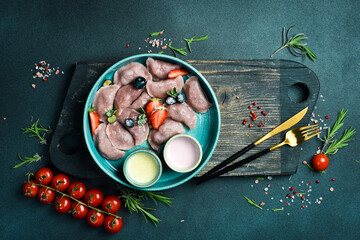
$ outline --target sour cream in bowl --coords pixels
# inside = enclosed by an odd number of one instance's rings
[[[164,148],[163,155],[165,161],[169,168],[177,172],[183,173],[192,171],[200,164],[202,157],[202,148],[199,142],[193,137],[189,135],[185,134],[180,134],[174,136],[168,140]]]

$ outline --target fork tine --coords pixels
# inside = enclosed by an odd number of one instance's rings
[[[314,127],[310,128],[308,128],[300,132],[302,135],[308,134],[310,132],[315,131],[313,130],[317,131],[318,130],[318,126],[316,124]]]
[[[312,128],[318,126],[316,123],[315,125],[313,125],[301,127],[294,129],[293,128],[295,134],[296,133],[297,133],[307,129]]]
[[[308,136],[302,139],[305,141],[306,141],[317,135],[321,133],[321,131],[320,131],[318,132],[317,132],[311,135],[306,135]]]

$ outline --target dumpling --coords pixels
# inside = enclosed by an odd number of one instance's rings
[[[141,108],[145,109],[146,107],[146,106],[151,99],[151,98],[147,93],[145,90],[130,106],[130,108],[132,108],[136,110],[139,110],[137,109]]]
[[[112,145],[121,150],[127,150],[135,146],[134,139],[132,135],[118,122],[117,121],[115,122],[107,125],[106,130],[106,134]]]
[[[207,98],[201,87],[200,83],[197,77],[195,76],[191,76],[185,83],[183,91],[185,93],[186,97],[186,102],[197,112],[201,113],[205,113],[212,105],[207,99]]]
[[[195,113],[191,107],[188,104],[184,103],[178,103],[170,105],[166,105],[168,116],[172,119],[183,123],[189,127],[189,129],[194,129],[197,121],[197,117]]]
[[[118,109],[116,113],[117,115],[121,113],[122,109],[124,109],[131,105],[132,102],[139,97],[144,90],[145,89],[137,89],[133,84],[129,84],[120,88],[117,92],[115,96],[114,103],[114,107]]]
[[[101,156],[102,156],[107,159],[112,160],[116,160],[121,158],[125,156],[125,152],[114,147],[108,138],[106,134],[106,130],[107,124],[105,123],[100,123],[98,127],[96,129],[93,138],[96,147]]]
[[[133,119],[135,123],[135,125],[131,128],[127,128],[127,129],[130,133],[134,139],[135,143],[135,145],[139,145],[143,143],[147,138],[149,133],[149,128],[148,123],[146,123],[142,125],[138,125],[137,122],[140,113],[135,110],[136,109],[129,108],[125,108],[118,117],[117,119],[124,127],[125,125],[125,120],[129,118]]]
[[[107,116],[106,117],[106,112],[113,109],[113,105],[115,96],[119,88],[119,86],[115,85],[109,85],[111,86],[106,86],[102,87],[96,92],[92,105],[95,109],[95,112],[99,115],[100,121],[105,122],[106,122]]]
[[[150,132],[149,136],[148,141],[151,147],[155,150],[159,150],[160,146],[172,137],[178,134],[182,134],[185,133],[185,130],[182,124],[182,123],[173,120],[169,118],[166,118],[162,124],[157,130],[153,129]]]
[[[182,67],[179,65],[167,62],[162,61],[160,60],[156,60],[152,58],[148,58],[146,62],[147,68],[152,75],[155,81],[156,80],[160,80],[167,79],[168,77],[168,73],[173,70],[175,69],[179,69]]]
[[[169,91],[169,92],[175,88],[177,89],[177,93],[181,91],[184,85],[184,82],[182,76],[178,76],[178,77],[174,79],[170,79],[159,81],[153,81],[147,82],[146,87],[147,93],[152,97],[160,98],[161,99],[165,99],[167,96],[167,91]]]
[[[126,65],[118,69],[115,73],[113,79],[114,84],[117,85],[122,86],[127,85],[131,83],[138,77],[142,77],[144,78],[148,81],[152,81],[152,76],[144,65],[141,64],[136,62],[132,62],[132,63]]]

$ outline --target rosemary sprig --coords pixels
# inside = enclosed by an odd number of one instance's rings
[[[273,57],[276,53],[285,48],[288,47],[289,50],[291,54],[298,57],[299,56],[304,56],[304,57],[308,56],[313,62],[317,57],[314,52],[313,52],[306,46],[307,44],[302,42],[302,40],[308,39],[307,38],[304,33],[299,33],[290,38],[288,37],[290,30],[295,26],[291,26],[286,32],[286,36],[285,33],[285,26],[283,29],[282,37],[283,39],[282,46],[273,53],[270,57]]]
[[[255,201],[250,199],[245,196],[244,197],[247,201],[249,204],[262,210],[263,210],[263,208],[259,206],[259,205],[255,203]]]
[[[39,123],[39,119],[37,119],[37,121],[29,127],[27,128],[22,128],[23,132],[23,134],[26,133],[33,133],[28,137],[37,137],[40,144],[47,144],[45,137],[46,133],[52,132],[51,131],[50,126],[49,129],[45,128]],[[41,132],[46,132],[42,135],[41,136]]]
[[[197,35],[197,34],[195,35],[191,38],[189,39],[185,39],[184,37],[185,42],[186,41],[188,49],[189,49],[189,52],[192,52],[191,48],[190,43],[194,41],[203,41],[207,39],[208,39],[208,35],[195,39],[195,38]]]
[[[13,168],[17,168],[25,164],[28,165],[34,162],[40,161],[43,158],[37,153],[32,157],[25,157],[25,159],[22,158],[18,152],[18,157],[22,162],[14,166]]]
[[[273,212],[282,211],[285,209],[283,208],[279,208],[281,209],[272,209]]]
[[[353,140],[355,139],[351,139],[351,136],[355,134],[355,130],[351,126],[350,128],[345,130],[342,135],[339,139],[334,139],[335,136],[338,130],[342,127],[347,116],[346,117],[347,110],[342,109],[339,114],[337,119],[333,126],[328,128],[328,132],[327,136],[323,139],[322,139],[324,143],[322,149],[322,151],[320,151],[325,153],[324,154],[329,156],[335,154],[339,149],[344,147],[347,146],[349,141]],[[328,144],[330,144],[326,151],[324,152],[324,150]]]
[[[165,204],[171,207],[172,202],[170,198],[161,195],[161,193],[156,193],[148,191],[144,191],[127,188],[123,186],[121,186],[120,191],[121,196],[119,196],[125,200],[125,202],[124,206],[130,210],[128,211],[132,214],[134,212],[138,213],[140,212],[144,217],[147,223],[148,219],[156,226],[159,223],[160,219],[159,219],[150,213],[149,211],[153,211],[157,209],[152,208],[144,207],[143,201],[149,199],[149,198],[153,200],[153,201],[157,206],[157,201],[163,202]]]
[[[150,33],[150,35],[151,37],[159,35],[162,35],[164,31],[163,29],[162,31]]]
[[[177,52],[182,55],[187,56],[187,52],[184,50],[187,48],[183,47],[185,48],[178,48],[180,49],[171,46],[172,42],[173,41],[171,41],[168,46],[172,51],[174,54],[176,58],[176,52]]]

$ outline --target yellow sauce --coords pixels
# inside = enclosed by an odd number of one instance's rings
[[[127,161],[126,166],[126,171],[129,177],[133,180],[135,184],[142,185],[147,185],[153,182],[157,177],[159,173],[159,168],[158,163],[157,163],[155,158],[150,154],[145,152],[134,153]]]

